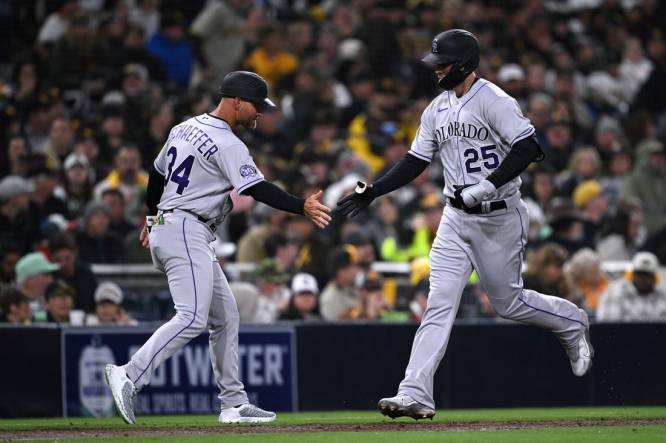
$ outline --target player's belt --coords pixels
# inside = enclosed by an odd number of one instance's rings
[[[480,204],[470,208],[467,207],[457,200],[452,198],[448,198],[449,204],[455,208],[463,211],[469,214],[486,214],[498,210],[507,208],[506,200],[500,200],[488,202],[483,202]]]
[[[216,227],[215,219],[208,219],[204,218],[193,212],[188,210],[178,208],[177,210],[180,211],[185,212],[195,217],[199,221],[205,224],[215,233]],[[166,210],[161,210],[160,212],[164,214],[165,213],[173,213],[175,209],[168,209]]]

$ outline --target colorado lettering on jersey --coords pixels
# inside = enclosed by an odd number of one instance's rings
[[[470,123],[453,121],[449,123],[448,127],[441,126],[435,130],[436,138],[437,142],[441,144],[443,142],[454,136],[472,139],[477,139],[480,141],[484,141],[488,139],[489,133],[488,129],[484,127],[478,127]]]
[[[201,129],[192,125],[181,125],[177,130],[172,133],[167,143],[177,140],[183,140],[189,143],[194,147],[195,147],[197,152],[202,155],[204,159],[210,161],[210,157],[220,149],[213,143],[211,138]]]

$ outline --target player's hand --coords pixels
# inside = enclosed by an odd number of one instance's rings
[[[350,218],[354,217],[357,213],[369,206],[375,198],[374,193],[371,186],[362,181],[358,181],[355,190],[355,192],[341,199],[337,203],[337,209],[341,215],[350,217]]]
[[[329,214],[331,210],[320,201],[323,194],[322,190],[321,190],[305,199],[304,208],[304,215],[316,224],[320,228],[325,228],[331,220],[331,216]]]
[[[461,198],[463,202],[466,206],[470,208],[476,206],[482,202],[485,198],[496,190],[495,186],[489,181],[484,179],[480,182],[476,184],[466,188],[462,189],[461,194]]]
[[[146,224],[145,221],[140,232],[139,236],[139,240],[144,248],[148,249],[149,247],[149,242],[148,229]]]

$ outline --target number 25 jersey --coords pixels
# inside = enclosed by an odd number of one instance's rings
[[[264,176],[258,169],[245,144],[234,134],[226,121],[209,114],[203,114],[191,118],[173,127],[165,144],[154,162],[155,169],[165,177],[163,194],[158,205],[159,210],[177,209],[187,210],[207,219],[218,218],[225,215],[231,210],[232,206],[229,194],[234,188],[240,193],[263,180]]]
[[[420,159],[430,162],[438,151],[443,165],[445,185],[444,194],[448,197],[453,197],[456,186],[478,183],[495,170],[516,142],[534,134],[534,128],[528,119],[524,117],[516,100],[494,84],[484,79],[478,79],[466,94],[458,98],[454,91],[445,91],[435,98],[422,113],[420,126],[410,149],[409,153]],[[507,199],[520,191],[521,179],[516,177],[489,196],[487,200]]]

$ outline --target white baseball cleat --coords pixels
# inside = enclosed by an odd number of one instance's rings
[[[274,412],[266,411],[250,403],[233,407],[222,409],[219,418],[219,422],[227,424],[230,423],[262,423],[274,421],[277,415]]]
[[[432,419],[435,414],[435,410],[418,402],[409,396],[403,394],[399,394],[394,397],[381,399],[378,403],[378,408],[382,414],[394,418],[405,416],[410,417],[416,420],[427,418]]]
[[[572,347],[571,347],[566,350],[570,360],[572,371],[575,375],[580,377],[586,374],[592,366],[592,359],[594,356],[594,350],[592,346],[589,334],[589,321],[585,312],[581,310],[586,320],[586,326],[582,332],[581,336]]]
[[[125,422],[129,424],[135,424],[135,417],[133,407],[134,398],[136,394],[136,389],[133,382],[127,376],[125,370],[121,367],[110,364],[105,365],[105,376],[106,382],[112,393],[116,409]]]

